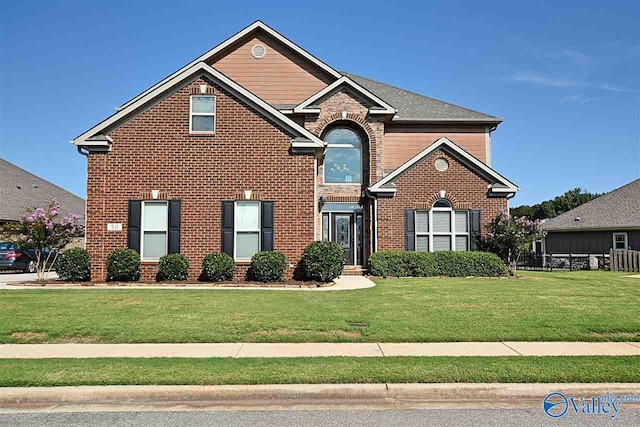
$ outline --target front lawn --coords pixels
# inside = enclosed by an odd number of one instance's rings
[[[0,387],[103,385],[196,385],[241,384],[354,383],[409,383],[494,382],[525,383],[568,382],[640,382],[640,356],[623,357],[423,357],[357,358],[342,357],[283,359],[175,359],[170,358],[144,359],[43,359],[39,360],[19,359],[2,360],[0,372]]]
[[[0,291],[0,343],[52,342],[396,342],[509,341],[640,341],[640,279],[620,277],[625,273],[597,272],[566,272],[543,273],[523,272],[525,279],[475,279],[455,278],[376,279],[378,286],[365,290],[324,292],[224,290],[138,290],[122,289],[8,290]],[[365,323],[366,327],[349,326],[350,322]]]

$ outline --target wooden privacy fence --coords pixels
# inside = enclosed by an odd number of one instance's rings
[[[610,267],[611,271],[640,272],[640,251],[628,250],[610,250]]]

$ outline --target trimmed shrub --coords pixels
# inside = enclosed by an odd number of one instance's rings
[[[137,281],[140,276],[140,254],[134,250],[130,249],[117,249],[108,255],[107,264],[107,281],[120,281],[124,282]]]
[[[204,257],[202,264],[202,279],[206,281],[212,281],[217,282],[227,280],[232,280],[236,266],[235,262],[232,257],[225,253],[213,253]]]
[[[249,270],[249,277],[254,280],[262,282],[273,282],[282,281],[288,265],[285,255],[283,253],[275,251],[263,251],[257,253],[252,256],[250,269]]]
[[[189,261],[184,255],[175,253],[173,254],[168,254],[161,257],[158,264],[157,281],[182,281],[187,280],[188,276]]]
[[[461,277],[473,276],[480,277],[496,277],[506,275],[507,271],[504,262],[496,255],[491,253],[474,251],[467,252],[441,251],[433,253],[410,251],[381,251],[371,255],[369,259],[369,267],[371,275],[386,277],[421,277],[438,276]]]
[[[483,277],[494,277],[503,276],[507,274],[506,264],[496,255],[491,253],[475,251],[463,252],[444,251],[433,253],[435,264],[434,275],[439,275],[453,277],[466,277],[470,276]]]
[[[344,249],[338,244],[334,242],[324,241],[315,241],[307,246],[302,253],[301,262],[302,268],[308,280],[314,280],[322,282],[330,282],[342,274],[345,262]]]
[[[416,277],[428,277],[433,276],[436,268],[435,261],[433,254],[429,252],[405,251],[403,257],[403,261],[406,269],[409,276]]]
[[[405,260],[407,252],[396,250],[389,250],[385,251],[380,251],[371,255],[369,258],[369,273],[375,276],[390,277],[405,277],[410,275]]]
[[[85,249],[78,248],[74,248],[61,252],[58,256],[56,263],[56,271],[60,279],[67,282],[75,282],[90,281],[90,266],[91,266],[89,254]]]

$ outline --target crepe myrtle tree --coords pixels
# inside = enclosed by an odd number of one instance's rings
[[[81,214],[69,214],[60,218],[60,203],[54,198],[47,208],[36,208],[28,209],[18,223],[9,224],[4,227],[4,231],[8,234],[8,238],[22,250],[27,251],[35,257],[37,277],[39,281],[45,280],[55,263],[58,253],[62,249],[75,238],[83,235],[84,227],[79,222]]]
[[[542,236],[542,232],[539,220],[531,220],[525,217],[521,217],[511,216],[508,212],[503,211],[488,225],[486,234],[484,237],[484,245],[487,250],[500,256],[508,267],[509,274],[516,277],[516,266],[521,253],[528,251],[534,241]]]

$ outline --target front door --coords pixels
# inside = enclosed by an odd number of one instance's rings
[[[337,243],[343,248],[345,256],[345,261],[347,265],[354,265],[354,214],[348,213],[344,214],[336,213],[332,215],[332,240]]]

